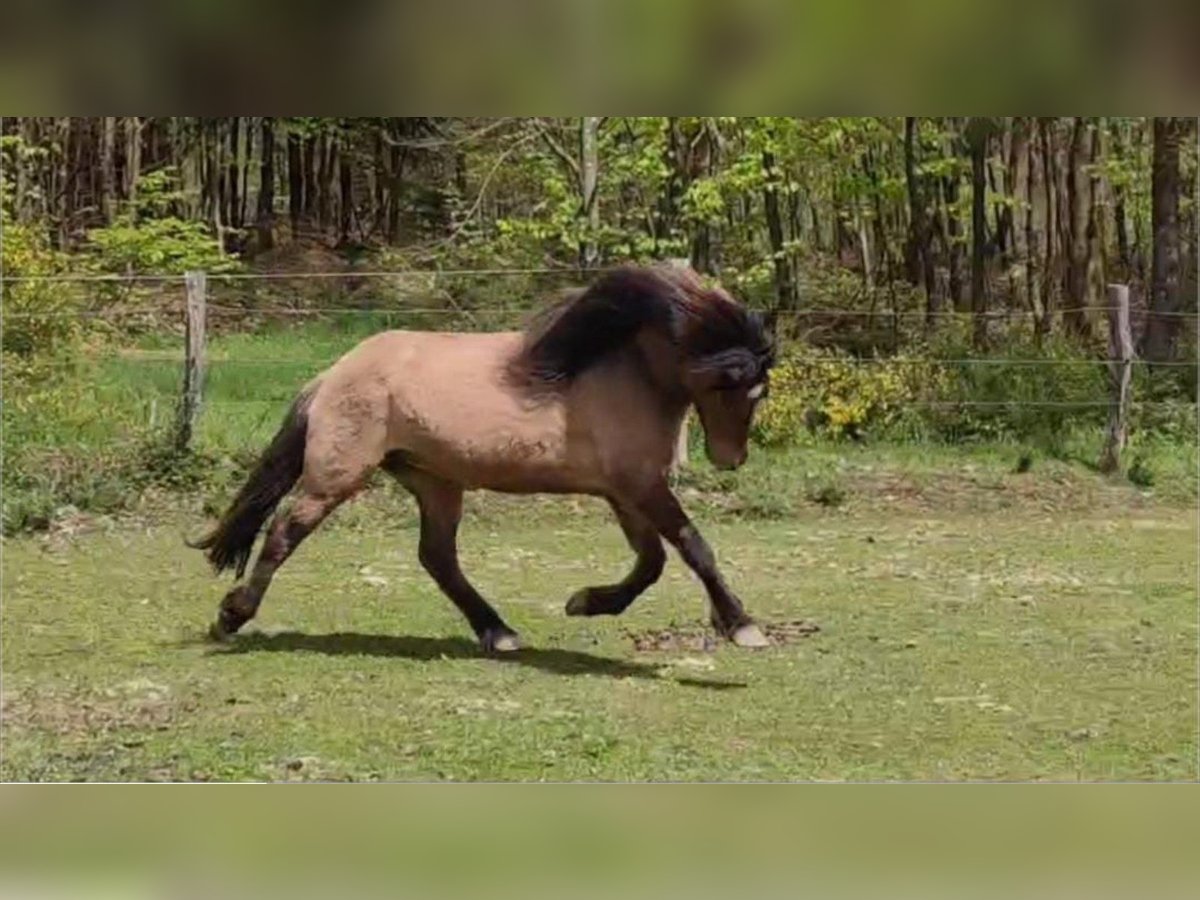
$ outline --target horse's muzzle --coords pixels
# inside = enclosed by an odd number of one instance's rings
[[[730,453],[716,453],[710,448],[706,448],[708,457],[711,463],[717,468],[721,470],[729,471],[738,469],[745,463],[748,457],[748,449],[744,448]]]

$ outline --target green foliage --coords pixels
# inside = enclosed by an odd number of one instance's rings
[[[800,345],[787,351],[771,375],[771,394],[755,423],[755,438],[767,445],[786,445],[806,442],[814,436],[863,438],[873,430],[883,431],[897,422],[908,406],[929,397],[936,397],[944,387],[945,374],[936,363],[908,356],[874,360],[856,359],[835,350],[824,350]]]
[[[1135,456],[1128,470],[1127,475],[1130,482],[1140,487],[1149,488],[1153,486],[1155,480],[1153,471],[1143,456],[1139,455]]]
[[[183,200],[175,172],[169,167],[144,174],[138,181],[136,205],[124,208],[112,223],[88,232],[85,253],[89,267],[99,272],[119,274],[182,274],[190,269],[214,272],[228,271],[236,267],[236,258],[225,253],[205,221],[177,217],[173,212]]]
[[[1024,332],[994,342],[989,354],[982,355],[972,349],[965,335],[949,331],[930,350],[934,357],[945,359],[946,378],[939,393],[940,407],[930,410],[924,424],[934,436],[949,440],[989,440],[1029,438],[1053,449],[1065,425],[1086,423],[1099,427],[1107,414],[1108,389],[1105,366],[1070,340],[1047,337],[1038,343]]]
[[[52,353],[68,346],[81,334],[81,322],[74,314],[79,309],[79,293],[65,282],[43,279],[62,274],[68,258],[51,247],[43,229],[37,225],[18,221],[12,209],[12,194],[6,179],[0,186],[0,228],[4,236],[0,244],[0,268],[6,280],[3,286],[3,352],[6,378],[19,382],[34,375],[29,358],[37,354]]]

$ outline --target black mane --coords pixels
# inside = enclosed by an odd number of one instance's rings
[[[630,341],[642,330],[650,327],[676,345],[690,365],[701,368],[721,370],[738,381],[755,381],[772,363],[773,346],[761,316],[740,305],[721,290],[706,287],[692,271],[659,267],[624,266],[602,275],[585,290],[576,292],[543,312],[526,330],[524,345],[514,364],[529,380],[551,384],[569,381]]]

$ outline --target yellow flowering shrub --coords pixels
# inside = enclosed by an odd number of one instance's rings
[[[757,440],[767,445],[783,445],[801,442],[810,434],[829,436],[858,436],[872,428],[881,428],[893,423],[906,407],[923,398],[937,395],[947,381],[947,373],[935,362],[911,356],[900,356],[878,359],[861,359],[831,350],[797,346],[785,352],[772,373],[769,398],[758,413],[755,428]]]

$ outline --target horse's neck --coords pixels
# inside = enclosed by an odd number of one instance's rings
[[[653,417],[660,422],[664,432],[675,436],[691,404],[691,400],[669,360],[662,357],[662,348],[653,348],[634,342],[609,358],[608,362],[586,373],[584,377],[591,381],[591,391],[611,399],[604,406],[633,413],[633,409],[653,411]]]

